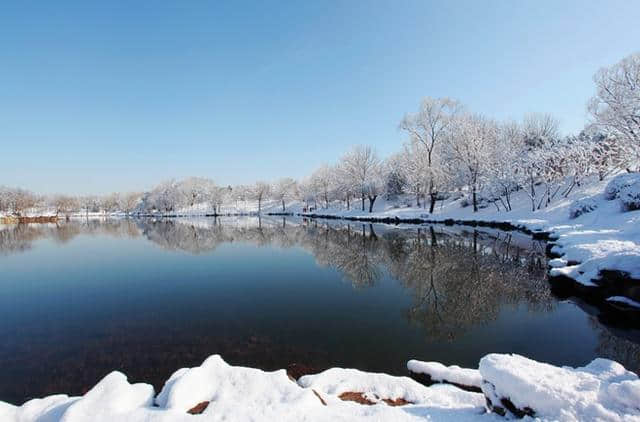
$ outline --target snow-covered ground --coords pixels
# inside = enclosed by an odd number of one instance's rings
[[[479,369],[448,368],[446,376],[459,380],[472,378],[481,383],[483,393],[469,392],[447,384],[425,386],[410,378],[363,372],[353,369],[332,368],[319,374],[302,376],[297,382],[288,376],[285,370],[266,372],[257,369],[227,365],[219,355],[210,356],[200,367],[180,369],[171,376],[157,396],[151,384],[131,384],[121,372],[111,372],[82,397],[70,397],[62,394],[31,400],[18,407],[0,401],[0,420],[7,422],[143,421],[148,422],[173,421],[459,421],[495,421],[514,416],[528,415],[544,421],[640,421],[640,379],[613,361],[598,358],[584,368],[555,367],[516,355],[491,354],[480,360]],[[410,365],[432,373],[435,378],[442,368],[432,363],[413,361]]]
[[[338,208],[319,209],[311,214],[361,218],[377,218],[422,219],[436,221],[452,220],[508,223],[514,226],[533,231],[549,232],[554,241],[552,252],[562,256],[549,262],[553,268],[549,273],[555,276],[564,275],[586,286],[594,286],[593,281],[599,279],[601,270],[621,271],[634,279],[640,279],[640,210],[624,211],[618,199],[605,199],[604,190],[611,178],[601,182],[592,179],[584,183],[582,187],[576,188],[568,198],[556,199],[547,207],[532,212],[530,199],[522,192],[514,192],[511,202],[514,208],[510,211],[498,211],[492,204],[474,213],[471,206],[461,207],[462,199],[439,202],[433,214],[424,209],[398,205],[409,202],[412,198],[407,198],[390,202],[380,199],[376,202],[373,213],[356,209],[346,210]],[[575,218],[569,218],[572,205],[578,201],[588,201],[594,209]]]

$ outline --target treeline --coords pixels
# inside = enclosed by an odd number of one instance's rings
[[[252,200],[257,212],[261,212],[265,201],[275,201],[284,213],[289,202],[301,201],[307,209],[339,207],[372,211],[376,200],[383,195],[392,198],[400,195],[411,196],[412,205],[434,211],[437,201],[453,197],[465,197],[462,203],[472,206],[474,211],[487,206],[506,211],[512,210],[512,193],[519,191],[525,194],[533,211],[548,206],[554,199],[567,196],[588,176],[597,175],[600,180],[617,170],[637,171],[640,160],[640,54],[636,53],[610,67],[601,69],[594,77],[596,93],[587,106],[592,120],[578,135],[560,136],[556,119],[548,114],[529,114],[521,121],[500,122],[469,110],[456,100],[448,98],[425,98],[416,112],[405,114],[398,127],[407,135],[407,140],[397,153],[382,160],[370,146],[355,146],[335,163],[322,165],[302,181],[284,177],[272,183],[260,181],[252,185],[220,186],[210,179],[200,178],[164,182],[148,192],[78,197],[63,195],[39,196],[22,189],[0,188],[0,212],[19,215],[33,208],[46,208],[59,215],[83,212],[165,214],[198,208],[214,214],[234,213],[247,208],[247,202]]]

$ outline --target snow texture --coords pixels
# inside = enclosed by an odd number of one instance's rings
[[[478,369],[462,368],[456,365],[446,366],[438,362],[425,362],[417,360],[410,360],[407,364],[407,369],[413,373],[429,375],[433,381],[440,382],[452,383],[465,386],[481,388],[482,379]]]
[[[227,365],[219,355],[212,355],[199,367],[180,369],[173,374],[155,399],[153,388],[146,384],[130,384],[122,373],[112,372],[81,398],[57,395],[31,400],[18,407],[0,401],[0,420],[4,422],[64,422],[103,421],[157,422],[174,421],[468,421],[496,421],[505,419],[486,408],[484,394],[464,391],[452,385],[438,384],[427,387],[409,378],[349,369],[334,368],[315,375],[303,376],[298,383],[287,377],[285,370],[266,372],[257,369]],[[539,420],[577,421],[582,420],[623,421],[640,421],[640,379],[615,362],[598,358],[584,368],[557,367],[515,355],[490,354],[481,360],[479,370],[443,366],[430,362],[411,361],[408,366],[453,380],[478,382],[478,373],[483,379],[481,383],[484,393],[495,403],[500,403],[500,398],[507,398],[518,408],[531,408]],[[369,406],[342,400],[338,396],[345,392],[360,393],[375,404]],[[186,412],[202,402],[208,404],[201,415],[191,415]],[[390,406],[382,399],[401,399],[411,402],[403,406]]]
[[[500,404],[501,398],[506,398],[518,409],[531,409],[535,416],[544,420],[575,421],[597,420],[606,421],[640,420],[640,381],[635,374],[626,370],[622,365],[608,359],[596,359],[586,366],[581,368],[559,367],[534,361],[518,355],[490,354],[481,359],[479,369],[483,379],[483,391],[493,404]]]

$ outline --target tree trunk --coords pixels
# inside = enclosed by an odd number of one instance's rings
[[[430,193],[430,203],[429,214],[432,214],[434,211],[435,206],[437,199],[437,193]]]
[[[420,202],[420,192],[417,192],[416,195],[416,205],[419,209],[421,205]]]
[[[260,198],[258,199],[259,205],[258,214],[262,213],[261,212],[261,200]]]
[[[376,199],[377,199],[377,195],[373,195],[375,196],[368,196],[369,202],[369,213],[372,213],[373,207],[374,204]]]
[[[362,201],[362,211],[365,211],[365,197],[363,194],[361,199]]]
[[[284,214],[285,211],[285,203],[283,198],[282,203],[282,210]]]
[[[477,199],[476,187],[474,185],[472,194],[473,204],[473,208],[474,212],[478,212]]]

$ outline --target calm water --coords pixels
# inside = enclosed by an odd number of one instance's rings
[[[335,365],[406,375],[405,364],[410,357],[475,367],[480,357],[489,352],[513,352],[556,364],[583,365],[596,356],[613,357],[636,371],[640,365],[640,350],[637,330],[605,328],[583,305],[553,297],[545,277],[544,245],[514,233],[470,231],[440,226],[400,228],[379,225],[335,223],[275,218],[91,221],[49,225],[0,226],[0,399],[14,403],[56,392],[82,394],[112,369],[122,370],[133,381],[152,382],[158,389],[176,368],[198,365],[209,354],[220,353],[228,362],[276,370],[297,362],[320,370]]]

